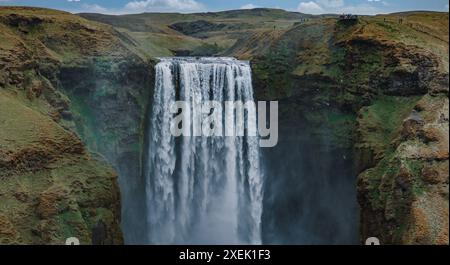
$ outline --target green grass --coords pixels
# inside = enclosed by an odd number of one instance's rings
[[[84,220],[80,212],[71,210],[72,211],[67,211],[58,216],[57,220],[58,220],[60,230],[61,240],[63,243],[65,239],[72,237],[80,237],[80,233],[76,226],[84,225]]]
[[[362,111],[362,119],[360,119],[360,123],[367,128],[376,128],[376,130],[372,132],[369,131],[366,137],[365,141],[372,143],[377,146],[381,145],[384,150],[399,133],[402,127],[403,120],[407,118],[410,114],[420,98],[421,97],[402,97],[382,96],[374,101],[372,105]]]
[[[426,185],[422,178],[422,171],[424,167],[425,162],[418,160],[408,160],[405,162],[407,166],[413,177],[413,191],[416,196],[422,196],[426,191]]]
[[[154,33],[138,32],[130,32],[129,34],[138,41],[139,45],[139,49],[143,51],[147,55],[151,57],[157,57],[174,56],[172,51],[183,50],[192,50],[200,46],[204,43],[201,40],[190,37],[177,35],[167,34]]]
[[[399,171],[403,160],[397,157],[398,155],[392,143],[399,135],[402,128],[403,120],[409,116],[420,97],[403,97],[381,96],[374,101],[371,105],[363,110],[359,119],[359,125],[364,133],[361,140],[372,148],[380,162],[373,168],[369,169],[363,173],[363,177],[368,183],[369,194],[374,209],[383,209],[385,203],[390,195],[390,189],[389,187]],[[416,179],[420,178],[421,170],[418,164],[411,162],[408,166],[408,170],[412,172]],[[415,193],[421,193],[420,186],[415,184],[419,181],[414,181],[413,189]],[[383,182],[387,187],[382,186]]]
[[[367,187],[369,191],[370,200],[372,204],[373,209],[375,210],[384,208],[384,204],[387,198],[387,193],[382,191],[382,182],[384,182],[388,179],[393,179],[395,175],[398,171],[398,169],[395,165],[396,161],[394,150],[388,150],[384,158],[373,168],[369,169],[363,173],[363,177],[368,183]]]
[[[96,120],[95,116],[90,107],[86,106],[85,101],[83,96],[71,95],[72,102],[71,107],[72,111],[74,112],[77,117],[75,121],[77,132],[80,136],[91,148],[95,149],[97,148],[97,144],[99,137],[95,132],[95,130],[91,130],[88,128],[95,128],[96,124]]]

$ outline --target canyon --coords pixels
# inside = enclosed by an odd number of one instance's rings
[[[155,124],[150,118],[155,106],[153,99],[157,98],[158,58],[179,56],[206,57],[226,56],[250,61],[252,93],[255,101],[279,101],[280,132],[278,146],[261,150],[261,164],[265,166],[263,196],[261,203],[260,242],[269,244],[363,244],[368,237],[378,237],[382,244],[448,244],[448,13],[419,12],[374,16],[363,16],[356,21],[342,21],[336,16],[314,16],[274,9],[256,9],[194,14],[144,14],[116,16],[96,14],[72,14],[55,10],[21,7],[0,7],[0,244],[64,244],[66,237],[78,236],[82,244],[147,244],[154,232],[147,222],[149,194],[144,187],[151,177],[148,171],[150,157],[156,155],[147,149],[156,138],[149,137]],[[248,232],[251,223],[240,222]],[[407,22],[398,24],[399,15]],[[240,209],[245,214],[253,209]]]

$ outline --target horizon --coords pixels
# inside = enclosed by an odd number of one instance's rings
[[[244,0],[232,1],[235,3],[228,3],[224,4],[217,0],[115,0],[110,1],[98,0],[64,0],[55,2],[50,0],[0,0],[0,7],[26,7],[45,8],[69,12],[74,14],[79,13],[94,13],[112,15],[141,14],[144,13],[178,13],[182,14],[205,13],[211,13],[240,10],[271,9],[281,10],[312,15],[320,15],[349,13],[360,15],[377,15],[408,12],[441,12],[448,13],[449,7],[448,1],[440,0],[418,1],[394,0],[319,0],[312,1],[304,0],[287,0],[282,2],[270,0],[256,0],[250,1]],[[260,3],[255,4],[251,2]]]
[[[0,8],[23,8],[44,9],[70,13],[75,15],[78,14],[95,14],[116,16],[127,15],[152,14],[183,14],[187,15],[192,14],[199,14],[218,13],[236,11],[243,11],[266,10],[277,10],[292,13],[294,13],[315,16],[321,16],[332,15],[338,16],[344,13],[328,13],[318,14],[304,13],[299,11],[291,10],[287,10],[282,8],[266,7],[257,7],[249,9],[231,9],[212,11],[194,11],[190,12],[168,11],[150,11],[131,13],[112,13],[90,12],[83,12],[71,11],[60,9],[53,8],[49,7],[33,6],[17,5],[1,5],[0,3]],[[396,11],[388,13],[370,14],[359,14],[355,13],[355,15],[367,16],[390,15],[404,13],[418,13],[422,12],[437,13],[449,13],[449,11],[422,10],[421,10],[405,10],[401,11]],[[347,14],[353,14],[352,12]]]

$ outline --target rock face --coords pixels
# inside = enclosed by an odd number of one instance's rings
[[[397,132],[379,160],[374,167],[363,172],[359,178],[359,198],[362,208],[362,217],[364,221],[362,228],[362,233],[365,238],[375,234],[384,242],[392,244],[448,244],[448,103],[448,99],[445,95],[435,96],[427,95],[418,101],[411,113],[403,122],[403,126]],[[370,136],[370,132],[360,139],[365,141]]]
[[[108,59],[104,60],[94,60],[90,63],[73,66],[62,67],[58,78],[61,82],[62,89],[72,100],[72,108],[76,130],[86,142],[90,148],[104,155],[114,168],[118,171],[122,197],[122,213],[125,217],[122,222],[126,242],[137,244],[145,242],[145,215],[144,180],[142,176],[142,164],[147,108],[148,101],[152,92],[153,80],[152,64],[137,60],[121,59]]]
[[[435,50],[414,46],[391,48],[395,53],[393,59],[397,61],[396,69],[380,82],[372,82],[370,85],[383,90],[383,95],[358,111],[355,148],[360,157],[356,161],[358,169],[361,173],[358,178],[358,198],[361,208],[361,240],[374,236],[379,238],[383,244],[432,244],[445,245],[449,244],[448,229],[449,206],[448,201],[449,186],[448,171],[448,141],[449,137],[448,118],[448,56],[438,57],[440,53],[448,53],[448,27],[441,26],[442,34],[431,30],[432,25],[424,23],[421,27],[429,27],[435,40],[428,39],[430,46],[439,46]],[[413,13],[409,18],[411,22],[410,27],[416,29],[418,24],[423,22]]]
[[[93,240],[93,230],[97,222],[103,222],[106,228],[101,240],[106,244],[119,244],[123,241],[120,228],[120,196],[116,181],[117,175],[106,163],[90,155],[79,138],[72,132],[65,129],[56,123],[48,116],[38,112],[15,99],[16,95],[0,91],[0,123],[3,127],[0,131],[0,198],[2,205],[0,212],[0,244],[64,244],[68,237],[77,237],[82,244],[91,244]]]
[[[391,244],[448,244],[448,197],[449,191],[448,166],[448,142],[449,138],[448,123],[448,97],[444,95],[427,95],[416,103],[410,115],[403,120],[403,125],[380,156],[375,160],[379,160],[374,167],[362,173],[359,178],[359,198],[362,208],[362,217],[364,221],[362,228],[362,236],[367,237],[376,235],[383,242]],[[373,132],[365,131],[361,140],[367,142]]]
[[[352,230],[341,224],[356,222],[352,208],[351,198],[338,193],[350,185],[357,186],[357,194],[360,210],[360,243],[371,237],[378,237],[383,244],[448,244],[448,27],[448,14],[405,14],[410,24],[403,26],[393,22],[393,17],[362,18],[351,25],[342,24],[333,19],[325,19],[298,24],[277,37],[275,33],[265,34],[257,33],[231,49],[245,58],[253,58],[257,98],[261,100],[280,100],[281,129],[290,132],[291,139],[286,150],[268,155],[269,167],[279,168],[271,174],[278,176],[269,186],[266,203],[270,209],[279,209],[274,212],[264,211],[263,222],[267,241],[274,243],[320,243],[323,238],[333,239],[335,243],[355,243],[342,235],[352,235]],[[297,155],[297,161],[293,156],[298,148],[309,151],[307,156]],[[277,160],[287,149],[290,155],[282,159],[283,166],[277,165]],[[267,43],[265,48],[251,49],[256,43]],[[296,207],[283,210],[283,206],[295,201]],[[328,196],[340,197],[340,202],[328,201]],[[315,214],[320,221],[320,230],[312,219]],[[333,216],[334,210],[346,222]],[[282,227],[309,227],[295,230]],[[327,154],[333,154],[333,162],[327,159]],[[320,167],[321,173],[313,173],[316,167]],[[316,207],[308,210],[311,200]],[[335,205],[332,209],[324,210],[328,205]],[[346,159],[353,160],[353,165],[346,163]],[[346,177],[357,178],[354,183]],[[422,33],[425,27],[430,34]],[[279,139],[290,139],[284,135]],[[307,181],[307,188],[301,187]]]
[[[140,158],[131,150],[139,150],[139,125],[142,121],[139,116],[144,110],[134,108],[139,91],[135,91],[136,86],[147,88],[146,75],[147,64],[137,53],[120,39],[116,31],[110,27],[85,20],[71,14],[50,10],[27,8],[0,8],[0,96],[0,200],[2,206],[0,210],[0,242],[16,244],[64,244],[67,237],[78,237],[82,244],[123,244],[121,226],[121,201],[117,179],[118,175],[104,159],[91,151],[102,151],[120,173],[129,173],[120,166],[125,165],[139,172]],[[118,66],[113,70],[104,69],[109,67]],[[128,127],[136,128],[134,134]],[[99,110],[104,116],[99,115],[95,110]]]

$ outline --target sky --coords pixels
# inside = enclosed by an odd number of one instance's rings
[[[29,6],[44,7],[68,11],[74,13],[83,12],[87,12],[111,14],[123,14],[149,12],[179,12],[186,13],[197,12],[218,11],[236,9],[247,9],[260,7],[275,8],[279,8],[291,11],[296,11],[310,14],[343,13],[364,14],[368,15],[397,12],[402,11],[421,10],[444,11],[448,12],[449,8],[449,0],[335,0],[0,0],[0,5],[9,6]]]

